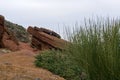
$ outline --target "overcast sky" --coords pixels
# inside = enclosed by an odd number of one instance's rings
[[[81,22],[84,18],[85,17],[87,18],[92,16],[113,17],[119,17],[120,15],[120,0],[0,0],[0,14],[5,16],[7,20],[11,21],[18,24],[22,25],[27,28],[30,25],[41,27],[46,27],[55,30],[58,28],[58,25],[60,25],[59,28],[62,25],[64,24],[69,25],[73,25],[77,20],[77,22]]]

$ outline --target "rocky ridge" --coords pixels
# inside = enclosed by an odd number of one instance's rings
[[[30,27],[26,30],[24,30],[19,26],[18,31],[14,32],[16,28],[14,28],[13,27],[16,27],[17,24],[14,24],[11,29],[11,23],[6,23],[4,16],[0,15],[0,79],[5,80],[3,79],[10,80],[64,80],[64,79],[56,75],[55,75],[48,71],[41,68],[36,68],[38,67],[34,66],[34,61],[36,54],[37,56],[38,51],[39,53],[44,50],[52,49],[56,49],[63,50],[69,42],[68,42],[65,40],[61,39],[60,35],[53,31],[43,28],[34,27]],[[28,37],[32,36],[30,40]],[[30,36],[27,34],[30,33]],[[19,35],[21,33],[23,35]],[[23,34],[22,32],[21,29],[23,32]],[[18,32],[20,31],[20,33]],[[27,36],[27,38],[25,37]],[[24,35],[25,33],[25,36]]]

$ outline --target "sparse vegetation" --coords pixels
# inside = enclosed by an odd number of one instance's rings
[[[102,21],[98,20],[99,21],[93,21],[89,20],[88,23],[86,21],[84,26],[78,28],[78,26],[77,25],[73,32],[73,33],[69,38],[72,43],[65,52],[54,52],[53,51],[45,52],[37,56],[35,62],[36,66],[45,68],[49,70],[54,73],[64,77],[65,79],[70,80],[111,80],[119,80],[120,78],[120,21],[118,20],[112,20],[108,19],[105,21],[106,20]],[[82,72],[86,73],[85,79],[81,79],[83,78],[81,75]]]
[[[29,35],[24,27],[20,25],[12,23],[13,22],[5,21],[5,25],[10,31],[11,32],[12,32],[19,41],[25,42],[29,42]]]

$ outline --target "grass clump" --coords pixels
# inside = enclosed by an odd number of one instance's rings
[[[105,21],[101,21],[97,22],[89,21],[84,27],[80,27],[78,31],[77,27],[74,32],[74,34],[71,38],[72,43],[73,43],[68,49],[67,53],[70,54],[71,54],[72,57],[74,62],[76,62],[78,66],[80,66],[86,73],[88,77],[88,80],[120,80],[120,24],[118,20],[109,20]]]
[[[47,69],[52,72],[62,77],[63,77],[68,80],[78,80],[81,78],[78,76],[80,73],[81,72],[79,67],[72,62],[71,62],[70,58],[66,55],[60,52],[61,51],[57,51],[51,50],[53,51],[45,51],[38,55],[37,54],[35,64],[37,67],[41,67]]]

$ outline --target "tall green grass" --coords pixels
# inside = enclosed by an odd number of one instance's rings
[[[42,67],[49,70],[54,73],[63,77],[67,80],[120,80],[120,21],[118,20],[109,20],[111,19],[103,20],[99,20],[99,19],[95,21],[89,20],[87,22],[86,20],[84,25],[80,27],[77,24],[74,28],[71,34],[70,30],[72,30],[68,28],[66,31],[68,38],[71,43],[66,50],[59,52],[61,51],[50,51],[44,52],[36,57],[35,65],[39,67]]]
[[[90,80],[120,80],[120,24],[119,20],[112,20],[108,19],[105,21],[99,21],[97,22],[89,20],[85,25],[79,28],[79,31],[77,26],[76,29],[72,32],[74,32],[73,36],[71,36],[70,41],[72,41],[73,44],[70,46],[69,47],[67,52],[66,53],[70,54],[72,58],[72,61],[76,63],[77,66],[78,64],[87,75],[87,79]]]

